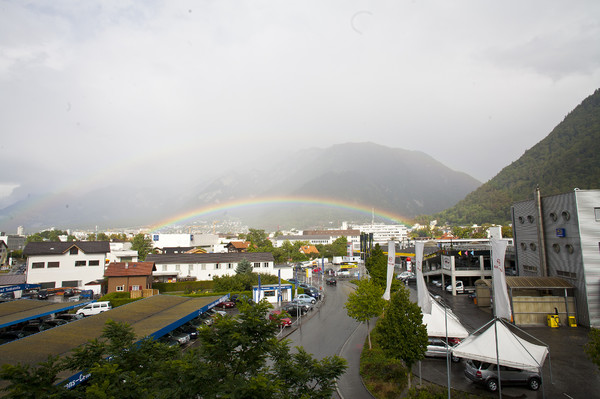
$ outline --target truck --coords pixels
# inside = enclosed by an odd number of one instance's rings
[[[473,287],[469,287],[464,285],[463,281],[459,280],[457,280],[455,284],[456,292],[461,294],[464,293],[470,293],[475,292],[475,288]],[[448,292],[452,292],[452,286],[451,284],[446,287],[446,291]]]

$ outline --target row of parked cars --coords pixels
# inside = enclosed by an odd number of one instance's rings
[[[17,326],[16,329],[8,329],[0,333],[0,345],[6,343],[37,333],[83,318],[83,315],[70,313],[61,313],[63,314],[58,314],[51,318],[37,319],[26,322]]]

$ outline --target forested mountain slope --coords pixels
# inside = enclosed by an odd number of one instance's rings
[[[533,147],[525,152],[523,156],[505,168],[497,175],[474,191],[456,205],[429,218],[452,224],[492,223],[505,224],[510,220],[510,207],[515,202],[533,198],[535,187],[539,185],[542,195],[545,196],[567,192],[575,188],[586,189],[600,189],[600,88],[588,97],[558,124],[549,135]]]

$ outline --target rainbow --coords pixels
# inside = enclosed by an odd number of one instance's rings
[[[173,216],[154,225],[149,228],[150,232],[155,232],[172,225],[179,224],[193,218],[209,215],[216,212],[253,207],[257,206],[286,204],[299,205],[315,205],[324,206],[354,211],[370,216],[373,214],[381,218],[398,223],[404,224],[411,219],[400,215],[385,211],[378,211],[366,206],[341,200],[326,198],[295,196],[276,196],[272,197],[260,197],[249,199],[232,201],[228,202],[205,206]]]

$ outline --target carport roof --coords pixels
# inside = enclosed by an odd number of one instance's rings
[[[84,305],[92,301],[64,302],[53,302],[30,299],[20,299],[18,300],[8,301],[0,304],[0,328],[5,327],[22,322],[38,318],[55,313],[67,311]]]
[[[38,333],[0,346],[0,355],[1,363],[15,364],[19,363],[34,366],[47,359],[51,355],[63,357],[67,355],[75,348],[84,344],[90,340],[100,337],[107,320],[127,323],[132,326],[136,336],[140,338],[152,335],[159,337],[190,320],[220,301],[222,297],[217,296],[196,298],[165,295],[157,295],[118,307],[106,312],[79,320]],[[74,374],[66,372],[59,377],[67,378]],[[0,389],[5,386],[5,382],[0,382]],[[16,302],[30,302],[25,300],[13,301]]]
[[[564,279],[557,277],[535,277],[513,276],[506,276],[506,280],[507,288],[512,289],[566,289],[564,288],[570,289],[575,287],[573,285]],[[492,284],[492,279],[481,279],[476,281],[476,284],[484,284],[491,288]]]

